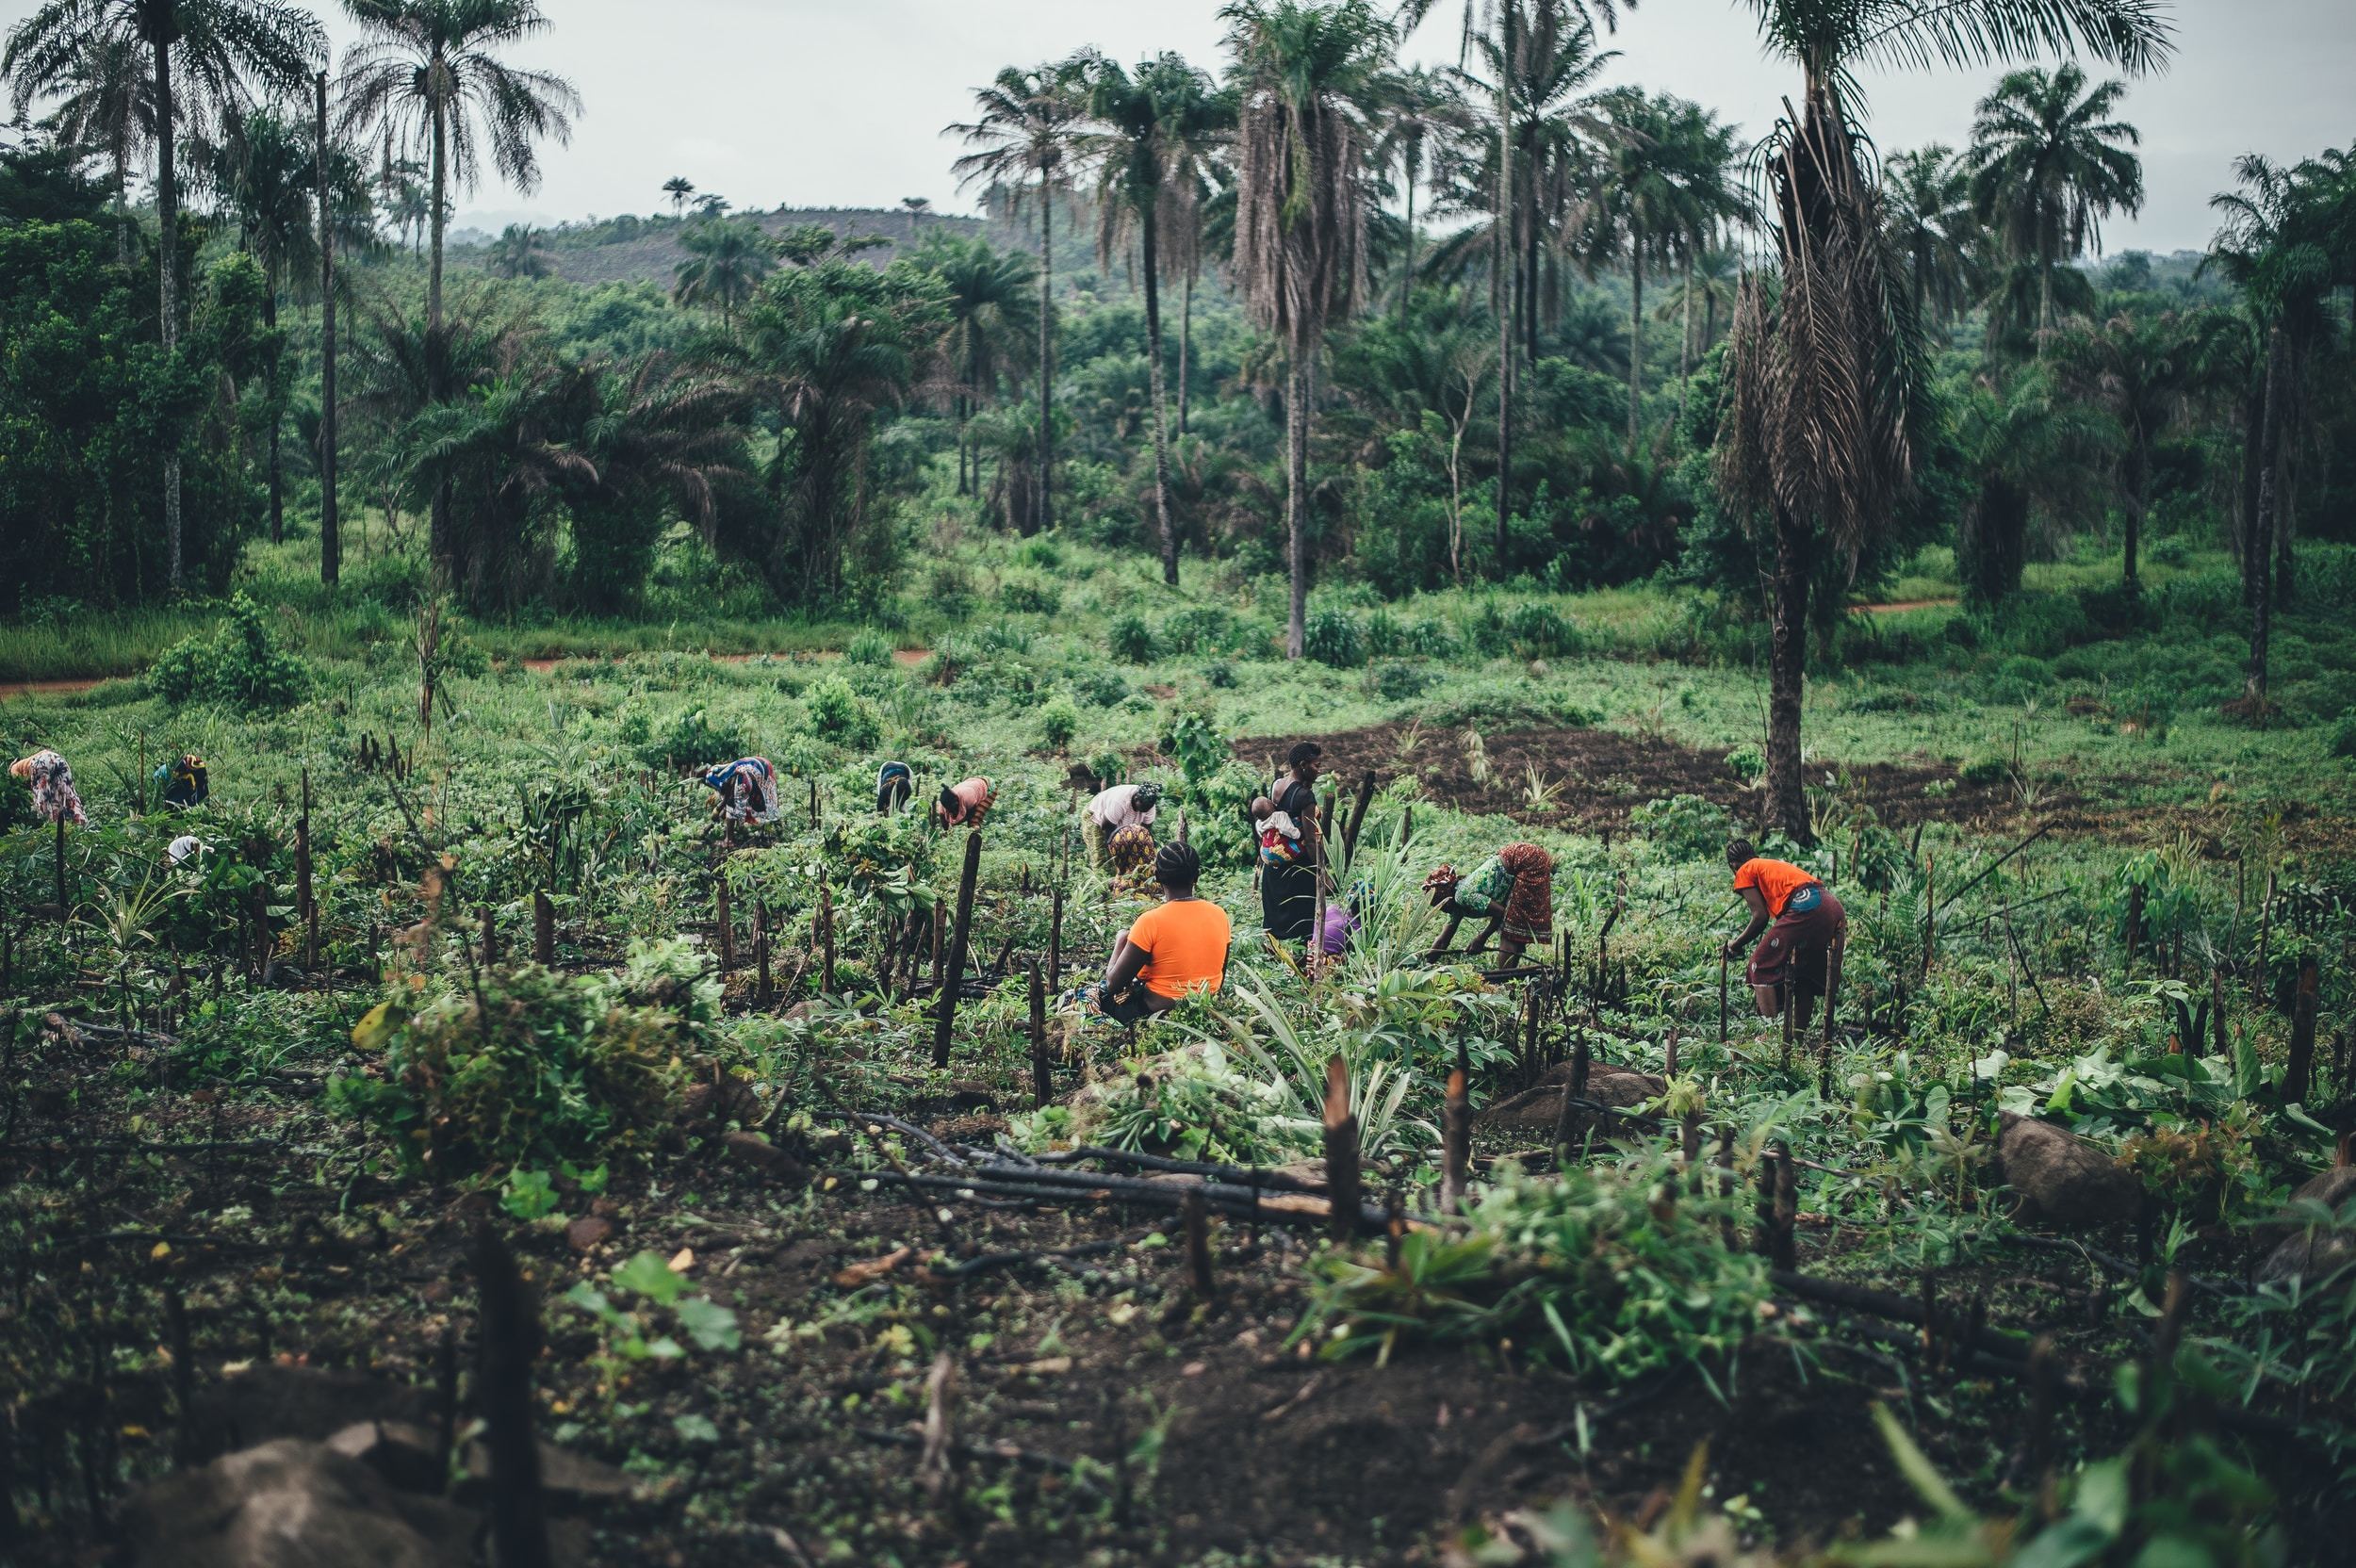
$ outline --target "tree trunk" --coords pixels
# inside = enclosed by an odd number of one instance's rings
[[[276,344],[278,270],[274,261],[266,268],[266,286],[263,305],[264,325],[273,335],[269,372],[270,412],[267,444],[267,488],[270,543],[274,546],[283,544],[283,479],[282,448],[283,410],[279,405],[284,374],[283,347]]]
[[[1519,202],[1521,231],[1519,236],[1523,256],[1519,327],[1528,362],[1534,366],[1538,353],[1541,282],[1536,182],[1537,166],[1533,153],[1522,159],[1526,173],[1524,189]]]
[[[1288,359],[1286,431],[1288,564],[1290,583],[1286,650],[1288,660],[1300,660],[1304,654],[1307,585],[1306,517],[1307,453],[1313,348],[1296,344]]]
[[[2275,604],[2275,573],[2269,570],[2279,498],[2278,454],[2276,447],[2277,421],[2283,390],[2282,330],[2278,327],[2269,333],[2260,448],[2265,456],[2259,482],[2256,535],[2252,541],[2256,583],[2244,702],[2253,722],[2263,718],[2267,708],[2271,622]]]
[[[175,120],[170,42],[159,40],[154,43],[157,173],[155,187],[159,229],[159,339],[167,360],[175,352],[179,331],[179,298],[177,226],[178,197],[175,149]],[[182,465],[177,432],[168,436],[163,460],[163,491],[169,589],[175,596],[182,591],[184,571],[182,492]]]
[[[1692,250],[1688,245],[1683,264],[1683,292],[1678,380],[1680,413],[1687,396],[1693,347],[1693,260]]]
[[[1159,296],[1157,215],[1153,201],[1148,201],[1141,215],[1141,270],[1149,351],[1149,388],[1152,403],[1155,500],[1160,531],[1164,580],[1171,589],[1179,586],[1178,540],[1170,502],[1170,464]]]
[[[1191,333],[1191,306],[1195,286],[1195,270],[1190,266],[1185,280],[1183,294],[1181,340],[1179,356],[1177,399],[1179,433],[1183,436],[1188,433],[1190,348]]]
[[[1644,239],[1642,228],[1631,229],[1630,265],[1631,269],[1631,338],[1630,343],[1628,433],[1629,449],[1632,453],[1640,440],[1643,358]]]
[[[2244,449],[2239,499],[2239,549],[2245,605],[2254,608],[2257,596],[2257,563],[2264,559],[2257,547],[2260,481],[2264,468],[2265,371],[2263,366],[2255,384],[2244,398]]]
[[[1500,385],[1497,436],[1497,482],[1495,526],[1496,570],[1501,575],[1506,570],[1511,506],[1513,404],[1514,343],[1512,310],[1517,253],[1513,235],[1512,82],[1515,0],[1505,0],[1500,18],[1502,43],[1499,81],[1499,156],[1495,203],[1492,302],[1498,324]]]
[[[321,418],[319,458],[320,480],[320,557],[322,583],[332,587],[340,581],[340,541],[337,488],[336,331],[328,118],[327,74],[322,70],[315,79],[316,100],[315,153],[319,178],[319,222],[321,266]]]
[[[1053,447],[1051,391],[1053,369],[1053,329],[1051,253],[1052,232],[1052,195],[1043,172],[1040,189],[1039,266],[1040,295],[1039,361],[1039,424],[1037,493],[1034,498],[1035,531],[1044,531],[1054,527],[1052,497]]]
[[[1775,553],[1772,610],[1771,687],[1766,751],[1767,815],[1769,825],[1801,844],[1812,843],[1801,766],[1801,726],[1809,587],[1808,534],[1802,525],[1779,506],[1775,514]]]
[[[2139,587],[2138,565],[2140,532],[2145,509],[2148,466],[2145,441],[2141,431],[2131,431],[2122,490],[2124,506],[2123,582],[2131,591]]]
[[[2296,339],[2286,339],[2281,411],[2276,417],[2276,442],[2279,468],[2277,505],[2274,530],[2275,599],[2278,606],[2291,601],[2295,587],[2295,549],[2306,417],[2306,345]]]
[[[431,104],[430,265],[429,274],[427,366],[429,396],[436,405],[449,399],[448,351],[444,324],[444,268],[447,173],[447,106],[437,95]],[[431,504],[429,556],[436,585],[448,588],[454,580],[454,545],[451,517],[452,495],[450,482],[446,479],[437,483]],[[438,58],[432,68],[438,76],[442,68]]]
[[[1401,268],[1398,300],[1398,314],[1403,320],[1409,306],[1415,261],[1415,214],[1417,155],[1410,157],[1405,166],[1405,253]]]

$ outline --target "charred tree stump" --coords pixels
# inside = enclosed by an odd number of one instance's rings
[[[832,994],[834,988],[834,972],[836,965],[836,937],[833,906],[829,882],[822,875],[820,880],[818,910],[816,918],[822,964],[818,988],[821,994]]]
[[[1454,1064],[1448,1076],[1443,1110],[1442,1176],[1438,1202],[1442,1216],[1453,1214],[1460,1208],[1467,1192],[1471,1128],[1468,1091],[1468,1057],[1465,1046],[1460,1041]]]
[[[1206,1307],[1216,1303],[1217,1292],[1213,1257],[1208,1235],[1207,1211],[1201,1189],[1197,1186],[1188,1189],[1182,1200],[1181,1214],[1191,1286],[1199,1301]]]
[[[1062,934],[1065,902],[1065,890],[1060,881],[1052,890],[1049,941],[1047,955],[1046,984],[1051,990],[1059,988],[1062,949]]]
[[[1025,965],[1029,1008],[1029,1040],[1032,1063],[1034,1108],[1045,1107],[1053,1098],[1052,1062],[1048,1053],[1046,1032],[1046,988],[1039,966],[1036,960]]]
[[[735,937],[730,890],[724,869],[715,875],[715,921],[720,967],[723,974],[736,967]]]
[[[537,1302],[504,1241],[487,1223],[477,1230],[472,1249],[481,1303],[478,1400],[485,1425],[490,1465],[491,1532],[498,1561],[505,1568],[549,1568],[550,1560],[532,1397],[532,1368],[543,1343]]]
[[[1323,1143],[1330,1212],[1329,1233],[1336,1243],[1351,1240],[1359,1228],[1361,1200],[1359,1119],[1350,1110],[1350,1075],[1343,1058],[1337,1053],[1328,1059],[1323,1107]]]
[[[938,1004],[933,1044],[934,1066],[945,1069],[949,1063],[955,1014],[968,952],[972,911],[983,844],[978,828],[968,833],[945,972],[937,990]],[[940,925],[936,905],[936,931]]]
[[[1729,1008],[1729,960],[1722,952],[1719,968],[1718,1004],[1718,1043],[1723,1046],[1728,1042]]]
[[[553,904],[548,892],[542,890],[534,892],[533,904],[534,923],[534,961],[544,968],[553,968],[556,960],[555,946],[555,919]]]
[[[2284,1102],[2305,1103],[2311,1093],[2317,1021],[2319,965],[2311,956],[2301,960],[2294,1003],[2292,1027],[2281,1096]]]
[[[1362,774],[1351,812],[1343,830],[1343,860],[1345,867],[1354,865],[1355,846],[1376,786],[1376,775],[1369,769]]]
[[[765,901],[756,900],[754,923],[754,940],[756,973],[756,1007],[765,1011],[772,1007],[774,1001],[771,950]]]
[[[67,925],[69,913],[67,893],[66,847],[67,827],[64,817],[61,813],[55,823],[54,888],[57,922],[61,930]]]

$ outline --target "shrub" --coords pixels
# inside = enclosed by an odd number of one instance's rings
[[[1159,642],[1172,651],[1183,653],[1224,651],[1235,646],[1241,629],[1235,614],[1221,606],[1195,606],[1170,614],[1160,624]]]
[[[713,722],[702,707],[676,713],[658,735],[646,735],[642,720],[625,720],[623,733],[646,766],[671,771],[720,763],[750,754],[750,739],[738,729]]]
[[[680,1059],[708,1037],[718,1012],[718,987],[685,942],[633,945],[626,975],[569,974],[527,964],[487,972],[479,986],[432,992],[413,1008],[406,1000],[386,1002],[367,1015],[353,1032],[353,1045],[364,1054],[383,1053],[382,1078],[333,1080],[330,1105],[368,1121],[392,1139],[405,1163],[449,1178],[570,1161],[584,1166],[641,1156],[670,1122],[687,1077]]]
[[[1044,705],[1040,711],[1039,720],[1044,743],[1051,749],[1061,753],[1068,746],[1077,732],[1081,717],[1078,708],[1068,695],[1058,694]]]
[[[1232,663],[1223,660],[1214,662],[1204,667],[1203,673],[1204,680],[1214,689],[1226,690],[1234,689],[1237,684],[1236,673]]]
[[[1122,752],[1107,747],[1091,754],[1085,761],[1089,773],[1106,787],[1125,781],[1128,771],[1128,760]]]
[[[1631,822],[1669,857],[1700,858],[1717,856],[1733,835],[1734,824],[1730,813],[1711,801],[1689,793],[1644,803],[1631,813]]]
[[[1116,618],[1107,629],[1106,638],[1108,649],[1116,660],[1131,664],[1150,663],[1155,656],[1156,641],[1153,629],[1139,615],[1131,611]]]
[[[1982,787],[2001,783],[2009,774],[2009,765],[2001,758],[1982,756],[1969,760],[1957,769],[1957,777],[1966,785]]]
[[[857,666],[876,667],[889,666],[892,661],[893,647],[892,642],[881,633],[872,629],[864,629],[855,635],[846,645],[843,655],[844,662]]]
[[[1055,615],[1061,608],[1061,590],[1052,582],[1035,576],[1008,577],[1000,586],[1000,603],[1009,612]]]
[[[1366,662],[1366,639],[1364,626],[1357,617],[1346,612],[1321,609],[1311,612],[1305,622],[1303,650],[1308,658],[1336,668],[1354,668]]]
[[[838,675],[821,681],[808,693],[805,698],[811,733],[825,741],[857,749],[872,748],[880,740],[880,724],[872,708]]]
[[[1383,662],[1374,666],[1372,673],[1374,689],[1383,699],[1393,701],[1408,700],[1419,696],[1431,688],[1436,678],[1424,665],[1402,662]]]
[[[1757,744],[1746,743],[1730,750],[1725,759],[1727,768],[1738,777],[1746,781],[1755,781],[1763,774],[1765,765],[1763,754]]]
[[[2330,743],[2331,753],[2333,757],[2346,760],[2356,760],[2356,712],[2342,715],[2332,731]]]
[[[1073,680],[1073,690],[1081,699],[1095,707],[1109,708],[1120,704],[1130,695],[1130,687],[1118,673],[1098,664]]]
[[[970,571],[962,564],[953,561],[936,563],[927,574],[925,594],[933,609],[947,620],[960,621],[969,617],[976,602]]]
[[[1042,536],[1036,536],[1022,543],[1013,553],[1018,563],[1040,571],[1052,572],[1060,568],[1065,558],[1060,547],[1053,539]]]
[[[313,683],[313,672],[304,662],[282,649],[265,623],[260,607],[241,592],[232,599],[227,613],[212,631],[185,638],[165,652],[151,669],[149,682],[155,693],[176,706],[192,700],[216,702],[249,712],[283,710],[302,700]]]
[[[1576,628],[1550,604],[1533,601],[1516,606],[1506,618],[1505,631],[1515,651],[1525,657],[1541,658],[1560,657],[1579,651],[1583,642]]]

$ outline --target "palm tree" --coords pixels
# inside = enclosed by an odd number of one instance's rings
[[[1718,443],[1717,474],[1728,501],[1770,521],[1773,552],[1767,780],[1769,825],[1804,842],[1812,838],[1801,771],[1800,731],[1810,574],[1826,546],[1855,560],[1910,481],[1926,413],[1921,347],[1908,285],[1886,236],[1881,206],[1848,105],[1853,70],[1872,59],[1918,66],[2020,58],[2035,51],[2081,48],[2134,73],[2164,61],[2169,34],[2149,0],[1957,0],[1931,8],[1891,0],[1752,0],[1768,51],[1800,66],[1804,88],[1797,120],[1779,122],[1766,145],[1767,222],[1779,263],[1779,290],[1746,278],[1737,302],[1727,365],[1728,400]]]
[[[2053,324],[2053,276],[2056,268],[2091,249],[2100,252],[2100,220],[2117,210],[2133,215],[2142,206],[2143,189],[2136,127],[2111,117],[2127,90],[2123,81],[2111,80],[2088,90],[2084,70],[2066,62],[2050,74],[2036,68],[2009,72],[1979,105],[1968,157],[1975,216],[2015,259],[2035,263],[2038,281],[2037,345],[2040,355]]]
[[[127,189],[130,162],[153,146],[155,132],[153,80],[140,43],[126,32],[94,37],[47,83],[10,71],[12,109],[21,120],[45,91],[57,99],[50,119],[58,143],[73,148],[103,148],[109,164],[121,263],[129,268],[137,225],[130,213]]]
[[[2025,559],[2029,522],[2035,511],[2074,513],[2100,502],[2092,478],[2117,452],[2117,430],[2102,412],[2060,388],[2049,366],[2030,365],[2008,377],[1996,366],[1982,368],[1945,400],[1969,487],[1956,521],[1956,563],[1965,603],[1976,609],[1993,609],[2018,589]]]
[[[1404,253],[1400,263],[1396,312],[1405,315],[1415,265],[1415,197],[1437,145],[1470,131],[1474,120],[1454,75],[1421,66],[1390,74],[1384,81],[1381,136],[1371,159],[1375,168],[1386,173],[1396,169],[1404,188]]]
[[[1298,660],[1304,653],[1307,580],[1307,463],[1318,353],[1329,319],[1350,313],[1364,293],[1371,122],[1394,33],[1365,0],[1322,5],[1296,0],[1235,0],[1221,10],[1241,89],[1236,143],[1237,203],[1234,269],[1257,324],[1283,341],[1286,352],[1287,522],[1290,586],[1286,656]]]
[[[733,328],[735,312],[777,266],[778,244],[763,230],[751,220],[708,220],[692,224],[679,239],[692,258],[679,265],[675,274],[674,299],[681,303],[717,306],[725,332]]]
[[[535,279],[549,276],[554,270],[540,231],[531,225],[510,224],[486,250],[484,263],[487,270],[496,275],[507,279]]]
[[[444,245],[451,183],[470,190],[479,179],[483,151],[508,183],[528,193],[539,180],[538,141],[548,138],[568,142],[581,98],[560,75],[513,67],[500,54],[547,31],[550,24],[532,0],[344,0],[364,39],[346,55],[342,85],[344,130],[381,125],[411,149],[424,149],[430,172],[427,215],[431,247],[427,303],[428,332],[436,339],[444,333]],[[450,498],[446,486],[434,498],[430,551],[437,571],[447,572],[451,561]],[[448,397],[446,378],[435,378],[435,398]]]
[[[1019,360],[1025,343],[1036,337],[1038,302],[1033,290],[1036,265],[1021,252],[997,250],[979,235],[965,239],[935,233],[914,259],[941,279],[947,296],[948,324],[940,349],[949,375],[957,383],[956,410],[959,422],[958,495],[979,489],[979,461],[973,458],[970,479],[968,426],[983,400],[993,396],[1006,370]]]
[[[2100,324],[2079,323],[2056,337],[2054,360],[2064,384],[2085,401],[2105,412],[2117,424],[2119,435],[2116,481],[2125,522],[2123,581],[2132,590],[2138,586],[2138,549],[2157,448],[2191,402],[2209,388],[2214,362],[2212,317],[2167,312],[2155,317],[2119,316]]]
[[[664,182],[661,189],[673,204],[675,219],[682,218],[685,204],[695,192],[695,185],[684,176],[673,176]]]
[[[1082,107],[1073,62],[1068,61],[1031,69],[1004,68],[989,87],[976,90],[977,120],[945,128],[977,150],[957,159],[953,167],[962,188],[976,182],[1013,192],[1017,209],[1024,199],[1037,199],[1039,221],[1038,388],[1037,508],[1030,524],[1032,532],[1053,528],[1052,488],[1054,457],[1052,401],[1054,315],[1053,311],[1052,218],[1055,197],[1069,189],[1069,158],[1078,135]],[[1034,187],[1026,198],[1024,182]]]
[[[10,30],[0,66],[18,92],[46,95],[109,61],[122,62],[127,47],[145,48],[153,80],[150,107],[155,150],[155,195],[159,230],[159,332],[167,355],[177,346],[180,329],[178,132],[184,124],[200,129],[249,100],[249,77],[271,91],[295,92],[308,85],[313,62],[325,57],[325,36],[315,17],[285,0],[50,0]],[[183,581],[181,460],[176,442],[164,454],[163,470],[169,585],[176,595]],[[124,91],[119,81],[106,91]]]
[[[1902,254],[1911,282],[1915,312],[1919,319],[1948,321],[1960,312],[1970,297],[1973,277],[1972,251],[1977,238],[1969,171],[1950,148],[1937,143],[1890,156],[1884,167],[1884,201],[1890,241]]]
[[[1088,122],[1078,149],[1097,175],[1099,266],[1107,268],[1112,252],[1134,237],[1141,263],[1154,465],[1154,493],[1165,583],[1178,586],[1178,533],[1170,508],[1170,453],[1159,282],[1170,236],[1184,239],[1196,229],[1199,190],[1190,163],[1219,99],[1208,75],[1171,52],[1139,63],[1134,74],[1103,56],[1082,57],[1078,77],[1085,85]]]
[[[669,515],[683,517],[711,540],[723,489],[750,476],[741,418],[746,400],[746,390],[732,377],[684,368],[656,352],[627,366],[591,362],[572,368],[582,416],[570,433],[574,448],[594,466],[594,478],[565,485],[574,548],[574,591],[590,608],[610,611],[625,609],[643,589],[654,547]]]

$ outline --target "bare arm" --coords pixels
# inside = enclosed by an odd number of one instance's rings
[[[1743,931],[1726,944],[1723,953],[1729,958],[1739,956],[1766,928],[1770,920],[1763,893],[1754,886],[1738,890],[1750,911],[1751,919]]]
[[[1113,956],[1106,971],[1104,984],[1108,991],[1118,993],[1127,989],[1143,971],[1150,958],[1150,953],[1133,943],[1125,933],[1118,939]]]

